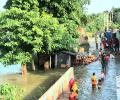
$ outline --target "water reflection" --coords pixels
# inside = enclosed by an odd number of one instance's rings
[[[20,74],[16,74],[2,75],[0,77],[0,84],[4,83],[5,82],[11,83],[11,84],[19,86],[20,88],[24,90],[24,96],[23,100],[36,100],[52,85],[62,74],[63,76],[63,73],[68,69],[54,69],[56,70],[52,70],[46,73],[42,72],[44,71],[39,71],[28,73],[26,77],[25,77]]]

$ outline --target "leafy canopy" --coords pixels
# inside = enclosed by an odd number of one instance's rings
[[[12,8],[9,10],[4,11],[6,12],[1,13],[0,18],[0,35],[1,33],[0,41],[1,53],[2,51],[0,58],[1,58],[1,62],[5,64],[18,63],[25,63],[30,61],[31,57],[33,52],[36,53],[38,52],[47,54],[52,52],[56,50],[56,49],[65,48],[64,44],[61,43],[62,39],[64,39],[63,34],[63,33],[66,34],[68,33],[65,33],[66,28],[61,24],[59,24],[59,22],[57,19],[46,13],[42,13],[41,17],[38,11],[38,13],[37,13],[33,11],[27,12],[26,10],[22,10],[17,8]]]

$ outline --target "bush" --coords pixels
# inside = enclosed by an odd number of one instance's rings
[[[23,90],[16,86],[6,83],[5,83],[1,85],[0,86],[0,99],[7,100],[17,100],[15,99],[20,100],[21,100],[23,92]]]

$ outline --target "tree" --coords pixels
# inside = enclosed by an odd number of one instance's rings
[[[44,13],[43,11],[42,15],[33,11],[27,12],[26,10],[22,10],[17,8],[12,8],[9,10],[4,11],[6,12],[1,13],[0,20],[0,32],[1,36],[0,38],[1,56],[0,56],[2,64],[7,64],[20,63],[25,64],[25,63],[30,61],[31,58],[33,53],[51,54],[52,53],[59,50],[65,49],[65,50],[70,48],[70,44],[74,43],[74,40],[73,40],[71,35],[67,32],[67,29],[64,24],[59,24],[59,21],[50,14]]]
[[[7,11],[1,13],[0,16],[0,35],[1,33],[0,42],[1,52],[0,61],[4,64],[22,63],[23,64],[30,61],[31,58],[33,53],[50,54],[57,51],[62,50],[72,50],[73,48],[76,44],[76,39],[79,35],[76,31],[77,28],[80,23],[80,18],[83,14],[84,4],[87,4],[89,0],[61,0],[62,1],[54,0],[8,0],[5,6],[6,10]]]
[[[69,34],[71,34],[73,39],[79,38],[78,37],[79,34],[76,31],[76,30],[78,26],[78,25],[82,25],[85,22],[86,23],[84,19],[84,5],[89,4],[90,2],[90,0],[8,0],[5,6],[5,8],[10,9],[11,7],[15,7],[20,8],[20,9],[29,11],[33,9],[35,5],[35,8],[39,7],[39,10],[41,14],[44,11],[50,14],[53,14],[53,17],[59,18],[58,19],[60,23],[60,24],[64,24],[68,29],[67,28]],[[73,28],[71,33],[70,31],[71,26],[72,27]],[[69,23],[69,24],[66,23],[70,22]]]
[[[4,8],[9,9],[13,7],[18,8],[22,10],[23,10],[32,11],[30,10],[37,11],[38,13],[39,9],[38,7],[39,5],[38,0],[9,0],[6,2],[6,6],[5,4]]]
[[[113,23],[117,25],[117,23],[120,27],[120,8],[114,8],[113,11]]]
[[[95,33],[99,31],[103,31],[104,29],[104,14],[102,13],[98,13],[100,14],[96,14],[88,15],[88,18],[86,19],[88,19],[86,27],[86,31],[89,32]]]
[[[1,62],[5,64],[17,63],[21,63],[23,64],[29,61],[31,57],[31,53],[34,51],[35,52],[41,51],[42,43],[42,39],[43,33],[41,29],[37,28],[37,21],[40,15],[37,13],[32,11],[30,12],[24,11],[20,9],[16,8],[12,8],[9,10],[4,11],[6,12],[1,13],[0,20],[0,35],[1,33],[0,41],[1,53],[2,51],[0,58],[1,58]],[[36,21],[36,22],[34,21],[35,19]],[[35,46],[37,45],[38,47]]]

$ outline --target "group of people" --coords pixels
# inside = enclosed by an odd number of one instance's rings
[[[110,53],[102,50],[101,48],[99,52],[99,56],[101,63],[103,71],[104,69],[105,71],[108,66],[109,59],[110,57]]]
[[[98,81],[97,83],[97,78],[95,73],[94,72],[91,78],[92,86],[93,89],[95,89],[97,85],[99,90],[102,86],[103,80],[104,82],[105,75],[103,71],[101,71],[101,73],[99,77]]]
[[[77,100],[78,98],[78,87],[77,82],[73,79],[72,78],[69,82],[70,91],[71,93],[69,97],[69,100]]]
[[[115,53],[119,52],[119,42],[118,38],[114,37],[115,38],[108,39],[105,37],[103,37],[101,41],[100,46],[102,49],[102,45],[104,49],[107,50],[112,51],[110,52],[115,52]]]
[[[92,86],[93,89],[96,88],[97,84],[98,85],[98,89],[100,89],[104,80],[105,76],[104,72],[105,74],[107,67],[108,69],[108,65],[110,57],[110,51],[107,49],[109,49],[108,45],[106,45],[103,43],[104,48],[102,50],[102,47],[100,47],[99,54],[99,58],[102,66],[102,70],[97,83],[97,79],[95,74],[94,72],[91,78]]]

